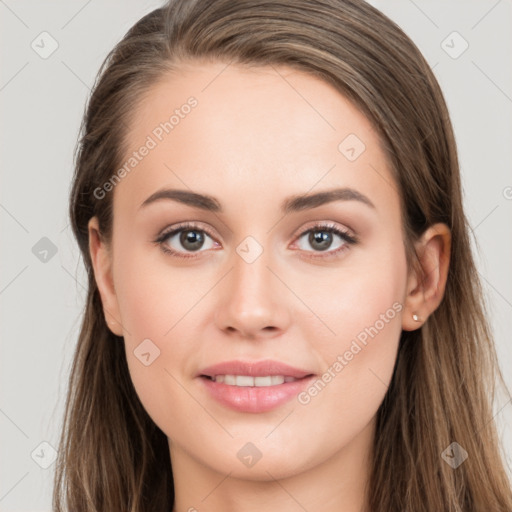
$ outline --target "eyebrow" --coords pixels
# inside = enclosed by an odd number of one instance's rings
[[[315,208],[334,201],[358,201],[374,209],[376,207],[368,197],[354,189],[353,188],[338,188],[311,194],[305,194],[292,196],[283,201],[281,208],[282,212],[286,214],[299,211]],[[224,211],[219,201],[214,197],[185,190],[172,189],[165,188],[157,191],[150,196],[141,204],[139,209],[161,200],[173,200],[189,206],[216,213],[223,213]]]

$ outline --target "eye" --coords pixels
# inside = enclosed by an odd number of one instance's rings
[[[185,223],[166,231],[159,236],[155,242],[160,245],[163,251],[177,257],[186,258],[193,258],[196,256],[184,254],[182,251],[189,252],[201,252],[200,249],[210,249],[218,243],[213,241],[211,235],[203,228],[199,228],[195,223]],[[209,238],[211,243],[206,243]]]
[[[203,252],[200,249],[211,249],[215,247],[220,247],[208,230],[194,223],[188,222],[174,227],[163,232],[154,242],[161,247],[163,251],[175,257],[187,259],[196,257],[193,253]],[[308,257],[317,258],[328,258],[336,256],[341,252],[347,250],[349,246],[358,243],[357,237],[331,223],[319,223],[300,233],[296,240],[300,242],[304,239],[312,247],[313,251],[304,248],[303,244],[299,243],[299,249],[309,253],[320,253]],[[338,245],[333,249],[329,250],[337,236],[339,240]]]
[[[334,224],[330,223],[324,223],[322,224],[317,224],[303,232],[298,237],[299,242],[306,241],[304,242],[314,249],[311,251],[304,247],[305,244],[298,244],[300,249],[306,252],[324,253],[326,254],[316,254],[311,257],[318,258],[332,257],[337,255],[342,251],[347,250],[349,246],[357,243],[358,239],[347,231],[338,227]],[[337,244],[333,249],[332,246],[335,242],[336,236],[339,240]]]

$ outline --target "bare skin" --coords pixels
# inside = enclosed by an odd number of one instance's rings
[[[168,437],[177,500],[173,512],[196,510],[249,512],[273,509],[283,511],[311,510],[361,512],[377,412],[392,376],[401,331],[418,329],[439,304],[443,296],[449,261],[450,231],[443,223],[430,227],[416,244],[422,267],[420,274],[407,268],[398,191],[376,134],[369,121],[335,89],[318,79],[288,68],[248,68],[221,63],[184,64],[179,72],[156,83],[136,113],[127,141],[132,151],[140,147],[156,127],[193,95],[198,103],[114,189],[114,222],[112,247],[107,246],[98,235],[97,218],[89,222],[90,251],[106,318],[112,331],[124,339],[130,373],[137,392],[149,415]],[[234,410],[213,399],[197,374],[206,366],[233,359],[252,361],[273,359],[304,369],[320,377],[331,368],[331,379],[320,391],[304,393],[269,411],[255,414]],[[350,188],[365,196],[373,205],[354,199],[332,201],[313,208],[282,213],[280,204],[290,196],[316,193],[336,188]],[[212,212],[164,198],[141,208],[148,196],[165,187],[215,196],[224,212]],[[167,238],[161,245],[192,257],[187,260],[165,253],[155,240],[165,229],[187,221],[197,224],[191,231],[203,235],[204,245],[196,251],[180,242],[179,233]],[[337,146],[351,133],[366,145],[364,151],[352,162]],[[147,367],[133,353],[145,338],[159,348],[161,354]],[[250,441],[262,456],[251,468],[236,455]],[[250,264],[236,249],[249,236],[258,243],[243,248],[264,251]],[[353,343],[371,325],[379,331],[355,352]],[[326,222],[358,239],[353,245],[339,235],[322,231]],[[326,237],[327,248],[307,237],[313,227]],[[346,361],[341,371],[332,370],[339,355]]]

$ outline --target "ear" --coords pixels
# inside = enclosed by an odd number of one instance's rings
[[[88,223],[89,243],[89,250],[91,258],[96,282],[100,294],[107,325],[112,332],[118,336],[123,336],[123,332],[117,299],[113,283],[111,250],[105,243],[101,235],[97,217],[92,217]]]
[[[420,263],[419,269],[411,268],[407,283],[407,294],[404,304],[404,312],[402,318],[402,329],[408,331],[416,330],[425,322],[429,315],[437,309],[444,295],[450,260],[451,242],[451,232],[448,226],[442,222],[429,227],[415,244],[416,252]],[[418,320],[413,320],[413,315],[417,315]]]

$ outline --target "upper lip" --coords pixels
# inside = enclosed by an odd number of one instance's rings
[[[236,360],[219,363],[203,369],[198,373],[198,376],[204,376],[213,377],[217,375],[239,375],[256,377],[276,375],[300,379],[313,374],[312,373],[286,364],[278,361],[268,360],[253,362],[247,362]]]

